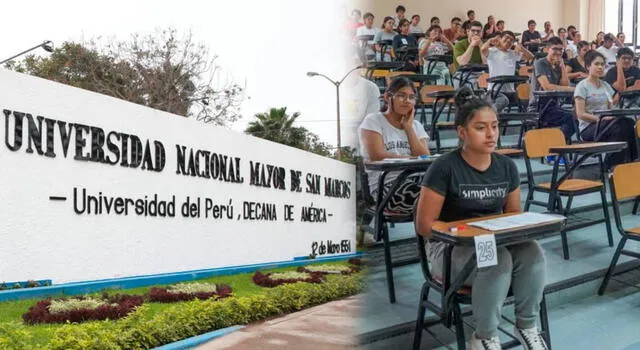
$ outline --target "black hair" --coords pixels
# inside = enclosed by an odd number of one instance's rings
[[[401,20],[400,20],[397,27],[399,32],[399,28],[406,24],[409,25],[410,23],[410,21],[405,18]]]
[[[442,30],[441,26],[437,25],[431,25],[426,31],[425,33],[428,35],[435,29],[440,29],[442,32]]]
[[[454,121],[455,126],[466,126],[469,121],[479,109],[490,108],[495,111],[494,105],[490,102],[476,95],[470,87],[465,86],[458,90],[454,97],[456,110],[455,123]]]
[[[632,57],[634,56],[634,51],[627,47],[623,47],[618,50],[616,57],[619,58],[623,56],[624,55],[628,55]]]
[[[400,12],[398,11],[406,12],[406,8],[404,6],[400,5],[398,5],[395,10],[396,13]]]
[[[470,21],[469,28],[474,27],[480,27],[482,28],[483,26],[481,22],[477,21],[472,21],[471,23]]]
[[[438,20],[440,19],[436,16],[432,17],[431,16],[430,23],[431,23],[436,20],[440,21]]]
[[[577,48],[579,52],[583,47],[588,46],[586,47],[590,47],[590,43],[584,40],[583,41],[579,41],[577,44]]]
[[[366,12],[363,17],[363,19],[366,19],[370,17],[370,18],[374,18],[374,15],[372,13],[368,12]]]
[[[467,31],[471,26],[471,22],[469,21],[464,21],[462,24],[462,28],[466,33],[466,29]]]
[[[563,27],[560,27],[557,31],[559,34],[561,31],[566,32],[568,31]]]
[[[552,37],[548,40],[548,44],[551,45],[563,45],[562,39],[556,36],[553,37]]]
[[[414,14],[411,18],[412,20],[417,17],[418,18],[420,18],[420,15],[416,14]]]
[[[497,26],[501,24],[503,24],[506,22],[503,20],[498,20],[496,23]]]
[[[615,36],[618,38],[622,35],[624,35],[624,32],[620,32]]]
[[[387,95],[391,96],[393,95],[402,89],[408,87],[412,89],[415,94],[415,87],[412,81],[406,77],[402,76],[395,76],[392,80],[385,92]],[[385,100],[385,105],[384,110],[389,110],[390,106]]]
[[[604,56],[600,52],[593,50],[586,53],[584,58],[585,62],[585,68],[588,68],[598,57],[602,58],[606,65],[606,60]]]
[[[471,16],[469,15],[473,14],[475,15],[475,11],[473,10],[468,10],[467,12],[467,16]]]
[[[454,23],[452,22],[457,21],[462,22],[461,18],[457,17],[453,17],[450,22],[450,23]]]
[[[536,25],[538,23],[534,22],[536,21],[532,19],[528,21],[527,24],[528,26],[532,24]]]
[[[390,16],[386,16],[382,22],[382,24],[381,28],[383,28],[384,30],[385,23],[390,20],[394,20],[393,17]]]
[[[512,31],[506,30],[504,31],[499,35],[501,36],[508,35],[515,39],[516,41],[516,37],[515,35]]]
[[[572,29],[577,30],[577,29],[574,25],[570,25],[567,27],[567,31],[570,31]]]

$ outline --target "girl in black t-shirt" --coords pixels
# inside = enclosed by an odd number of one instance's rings
[[[495,153],[496,142],[499,136],[497,115],[493,106],[483,99],[476,97],[470,89],[461,89],[455,99],[457,113],[455,123],[460,141],[460,148],[441,157],[432,164],[425,175],[416,212],[416,230],[429,239],[434,221],[453,221],[495,214],[521,211],[520,185],[519,174],[514,162],[508,157]],[[502,306],[511,286],[515,300],[516,325],[514,333],[526,349],[548,349],[536,326],[546,278],[546,263],[541,247],[535,240],[510,246],[497,248],[498,265],[476,269],[465,283],[472,286],[472,307],[477,326],[469,341],[470,349],[501,349],[497,328],[500,322]],[[445,243],[429,242],[426,247],[432,274],[443,276]],[[473,254],[475,246],[455,246],[451,254],[451,272],[453,278]]]
[[[584,41],[580,41],[577,45],[577,57],[571,59],[566,67],[569,79],[571,83],[575,85],[582,80],[588,76],[588,69],[587,71],[584,58],[586,53],[590,51],[590,47],[588,42]]]

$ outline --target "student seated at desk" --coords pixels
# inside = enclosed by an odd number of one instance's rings
[[[421,123],[414,119],[415,114],[416,92],[412,82],[405,77],[395,77],[383,96],[388,107],[384,113],[378,112],[367,115],[359,127],[359,139],[364,161],[378,161],[388,158],[407,158],[413,156],[430,155],[427,143],[429,138]],[[419,182],[422,174],[415,174],[406,179],[391,198],[387,210],[397,214],[403,214],[410,215],[413,211],[413,206],[420,191]],[[381,173],[377,171],[367,171],[370,191],[372,196],[376,199],[378,187],[378,178]],[[385,192],[390,187],[399,173],[389,173],[385,180]]]
[[[522,59],[529,60],[533,59],[534,55],[521,45],[517,43],[514,33],[510,31],[504,31],[483,44],[481,48],[481,53],[486,59],[489,70],[489,77],[504,76],[511,76],[515,75],[516,67],[516,63]],[[501,112],[509,103],[509,99],[506,94],[515,95],[515,90],[514,83],[507,83],[502,86],[501,92],[497,95],[493,101],[498,112]],[[492,91],[493,83],[489,84],[489,91]],[[492,98],[489,93],[487,98]],[[515,44],[515,48],[511,47]]]
[[[480,47],[482,44],[481,36],[482,32],[482,24],[477,21],[471,21],[467,30],[467,37],[460,40],[455,44],[453,55],[454,60],[453,61],[455,69],[458,70],[459,66],[470,64],[482,64],[483,62],[482,56],[480,51]],[[477,79],[481,73],[472,73],[467,83],[473,86],[476,84]],[[460,82],[458,78],[454,76],[454,87],[459,88]],[[460,74],[458,71],[456,75]]]
[[[519,173],[513,160],[494,152],[499,133],[496,111],[490,103],[473,95],[469,88],[462,88],[455,97],[456,111],[455,123],[461,144],[460,148],[440,157],[430,166],[424,178],[416,212],[416,230],[429,239],[434,220],[453,221],[504,213],[521,212],[520,181]],[[514,333],[525,349],[545,350],[547,347],[536,326],[546,278],[546,265],[543,250],[535,240],[496,249],[498,265],[473,270],[474,271],[464,285],[472,286],[472,308],[477,327],[469,340],[470,350],[501,349],[497,329],[501,319],[502,306],[511,287],[515,301],[516,327]],[[445,243],[431,241],[426,244],[427,256],[434,276],[443,276]],[[453,279],[474,252],[474,246],[455,246],[451,254],[451,273]]]
[[[579,129],[582,139],[588,141],[620,141],[628,143],[627,149],[608,155],[605,159],[605,163],[608,169],[619,164],[635,160],[638,154],[636,144],[636,139],[634,127],[635,123],[633,119],[625,117],[603,117],[600,122],[597,140],[595,135],[598,116],[591,114],[591,111],[611,109],[613,105],[618,104],[618,96],[607,82],[600,80],[605,71],[606,64],[604,55],[596,51],[590,51],[585,56],[585,63],[590,75],[577,85],[574,93],[576,112],[579,122]]]
[[[531,79],[532,95],[530,99],[529,108],[530,111],[536,111],[539,103],[538,98],[533,92],[536,91],[551,91],[555,90],[568,91],[574,91],[574,88],[569,86],[567,71],[562,58],[562,54],[564,50],[562,40],[557,37],[552,37],[548,42],[548,51],[546,57],[540,58],[534,62],[534,73]],[[545,109],[540,111],[539,126],[543,128],[546,127],[560,127],[568,141],[575,131],[573,116],[571,112],[561,108],[561,104],[546,100],[540,102],[540,107]]]
[[[640,68],[633,66],[633,62],[634,52],[629,48],[622,48],[618,50],[616,58],[616,66],[608,70],[604,79],[618,92],[630,90],[640,90]],[[631,104],[636,104],[640,106],[640,98],[636,97]],[[625,105],[629,104],[630,101],[626,101]]]
[[[424,58],[436,55],[444,55],[450,53],[454,45],[442,33],[441,26],[431,26],[426,32],[426,37],[420,40],[419,45],[419,57]],[[428,73],[428,67],[430,63],[434,65],[431,74],[440,76],[437,80],[436,84],[440,85],[451,84],[451,77],[449,67],[445,62],[432,62],[428,60],[425,60],[423,66],[423,71]]]
[[[403,70],[408,71],[413,71],[418,72],[420,69],[420,65],[417,52],[418,46],[416,39],[413,35],[409,35],[409,21],[405,19],[401,20],[398,28],[400,33],[393,38],[393,55],[396,60],[405,62],[405,66]],[[415,49],[416,53],[400,52],[403,50],[410,50]]]

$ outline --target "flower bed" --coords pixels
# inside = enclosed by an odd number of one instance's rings
[[[253,275],[253,282],[259,286],[268,287],[274,287],[285,284],[301,282],[316,283],[322,283],[324,280],[324,274],[316,272],[302,272],[292,271],[277,273],[269,273],[265,275],[262,272],[258,271]]]
[[[126,316],[143,303],[143,297],[139,296],[121,295],[109,296],[105,293],[102,298],[80,297],[41,300],[35,305],[29,308],[29,311],[22,316],[24,322],[28,324],[49,323],[64,323],[68,321],[74,323],[92,320],[118,319]]]
[[[208,283],[181,283],[164,288],[152,287],[147,294],[149,301],[156,302],[162,302],[166,303],[191,300],[196,299],[205,300],[213,297],[220,298],[224,298],[230,296],[233,290],[227,285]]]
[[[299,267],[297,270],[298,272],[315,273],[322,273],[323,275],[330,274],[337,274],[348,275],[355,272],[359,272],[359,268],[355,266],[348,266],[336,265],[322,264],[320,265],[311,265]]]

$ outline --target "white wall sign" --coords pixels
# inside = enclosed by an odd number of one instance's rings
[[[31,279],[51,279],[56,283],[194,270],[291,260],[295,257],[311,255],[326,256],[355,252],[355,166],[324,157],[102,95],[14,72],[0,71],[0,109],[2,113],[0,155],[0,281],[21,281]]]

